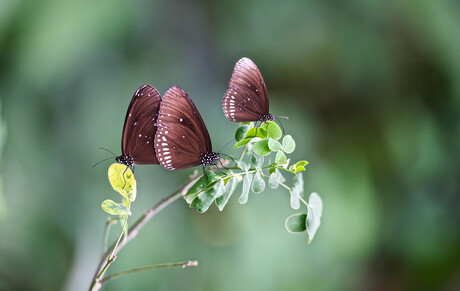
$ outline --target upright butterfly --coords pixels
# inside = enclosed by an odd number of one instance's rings
[[[261,74],[258,68],[254,62],[248,58],[243,57],[236,63],[226,92],[223,99],[223,110],[226,118],[233,122],[249,122],[258,121],[262,122],[275,120],[275,116],[269,113],[269,99],[265,83]]]
[[[207,166],[213,164],[220,157],[218,153],[213,152],[209,134],[201,116],[194,104],[186,92],[177,86],[173,86],[167,90],[161,103],[158,119],[158,129],[155,138],[155,148],[157,157],[160,164],[164,167],[170,170],[177,170],[202,165],[203,169]]]
[[[149,85],[142,85],[135,93],[130,103],[126,114],[122,136],[122,155],[115,158],[117,163],[121,163],[131,168],[136,164],[157,164],[159,163],[156,157],[153,143],[155,134],[157,129],[157,121],[161,98],[159,92],[153,87]]]

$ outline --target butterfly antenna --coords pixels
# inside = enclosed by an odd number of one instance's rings
[[[93,168],[99,164],[109,159],[113,159],[113,157],[110,157],[106,158],[98,162],[91,167]]]
[[[283,126],[281,122],[278,118],[279,117],[275,117],[275,118],[279,123],[281,126],[283,133],[283,137],[285,135],[285,131]],[[288,119],[288,117],[283,116],[279,116],[280,118],[284,118]]]
[[[110,153],[116,157],[117,157],[117,155],[111,151],[103,147],[98,148],[106,151]]]
[[[285,120],[289,120],[290,119],[286,116],[278,116],[276,117],[287,119]]]
[[[234,139],[232,139],[226,143],[218,152],[220,153],[226,146],[229,146],[227,145],[234,141]]]

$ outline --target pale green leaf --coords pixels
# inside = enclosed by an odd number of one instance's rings
[[[109,167],[108,174],[108,178],[114,190],[121,194],[123,196],[131,201],[134,201],[136,197],[136,181],[132,172],[130,168],[125,165],[118,163],[114,163]]]
[[[274,139],[277,140],[281,138],[282,134],[282,132],[280,128],[275,122],[271,121],[267,121],[261,125],[261,129],[262,128],[266,129],[267,132],[269,137]]]
[[[278,151],[276,154],[275,159],[275,163],[280,165],[284,163],[286,160],[286,156],[283,151]]]
[[[292,153],[294,151],[295,147],[295,142],[291,135],[287,135],[283,138],[282,145],[282,146],[285,152],[288,153]]]
[[[294,209],[299,209],[300,205],[300,197],[303,193],[303,178],[301,173],[299,174],[294,176],[293,181],[293,185],[290,191],[290,195],[291,195],[290,199],[291,207]]]
[[[306,221],[306,225],[308,236],[308,243],[310,243],[313,239],[320,225],[323,208],[323,204],[321,199],[317,193],[313,192],[310,196],[309,198],[308,207],[308,212]]]
[[[233,177],[226,183],[225,188],[225,193],[216,199],[216,204],[220,211],[222,211],[227,203],[229,199],[235,190],[237,186],[238,182],[238,180],[236,177]]]
[[[270,175],[268,182],[270,188],[275,189],[279,187],[279,183],[281,183],[285,181],[285,179],[282,175],[280,171],[278,169],[274,169],[276,170],[272,173]]]
[[[261,172],[256,172],[251,185],[251,189],[253,193],[260,193],[264,191],[265,187],[265,182],[263,178],[260,173]]]
[[[253,179],[253,175],[251,172],[250,174],[246,174],[243,179],[243,186],[242,193],[238,200],[239,203],[241,204],[245,204],[248,200],[249,191],[251,186],[251,183]]]
[[[300,213],[298,214],[294,214],[288,217],[285,222],[285,226],[288,232],[293,233],[298,233],[302,232],[306,230],[306,224],[307,214]]]
[[[262,167],[264,163],[264,157],[256,155],[252,155],[251,159],[251,163],[257,170],[261,170]]]
[[[117,203],[112,200],[108,199],[104,201],[103,201],[101,205],[101,208],[107,213],[113,215],[127,215],[125,214],[131,215],[131,213],[130,209],[121,203]]]
[[[270,150],[276,152],[282,149],[282,147],[280,143],[276,140],[272,138],[271,137],[268,141],[268,146]]]
[[[222,196],[224,194],[225,190],[225,185],[223,180],[218,181],[213,187],[206,191],[204,191],[198,194],[195,198],[190,205],[192,208],[196,208],[199,212],[203,212],[207,211],[210,206],[215,199]]]
[[[243,146],[249,143],[252,139],[253,138],[246,138],[244,139],[243,139],[237,142],[234,146],[235,149]]]
[[[241,160],[238,160],[237,164],[240,169],[246,172],[247,171],[250,169],[250,164]]]

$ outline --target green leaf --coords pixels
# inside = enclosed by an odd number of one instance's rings
[[[225,190],[225,184],[223,180],[221,180],[215,184],[212,188],[197,195],[190,205],[192,208],[196,208],[199,212],[203,212],[207,211],[210,206],[215,199],[220,197],[224,194]]]
[[[264,191],[265,187],[265,182],[263,178],[260,173],[261,172],[257,172],[255,175],[251,185],[251,189],[253,193],[260,193]]]
[[[241,204],[245,204],[248,200],[249,191],[251,186],[251,183],[253,179],[253,175],[251,172],[250,174],[246,174],[243,179],[243,186],[242,193],[238,200],[239,203]]]
[[[107,213],[113,215],[127,215],[125,214],[131,215],[131,213],[130,209],[121,203],[117,203],[112,200],[108,199],[104,201],[103,201],[101,205],[101,208]]]
[[[205,190],[205,188],[209,187],[218,180],[220,179],[221,175],[217,175],[217,174],[211,171],[206,171],[208,178],[204,175],[192,186],[184,197],[185,201],[190,204],[196,197],[197,195]]]
[[[235,190],[238,183],[238,179],[236,177],[232,177],[226,184],[225,186],[225,190],[224,194],[216,199],[216,205],[219,209],[221,211],[223,210],[229,199]]]
[[[246,138],[244,139],[243,139],[237,142],[234,146],[235,149],[243,146],[249,143],[252,139],[253,138]]]
[[[300,161],[290,167],[289,169],[292,173],[296,174],[302,171],[305,171],[305,165],[309,164],[308,163],[307,161]]]
[[[299,174],[294,176],[293,181],[293,185],[290,191],[290,195],[291,195],[290,199],[291,207],[294,209],[299,209],[300,205],[300,197],[303,193],[303,178],[301,173]]]
[[[262,167],[264,163],[264,157],[256,155],[252,155],[251,159],[251,163],[257,170],[261,170]]]
[[[246,172],[247,171],[250,169],[250,164],[245,162],[241,160],[238,160],[237,164],[240,169]]]
[[[252,128],[247,131],[245,138],[251,138],[258,137],[262,139],[266,138],[267,136],[267,131],[263,128]]]
[[[279,183],[281,183],[285,181],[285,179],[282,175],[280,171],[278,169],[274,169],[276,170],[271,174],[270,175],[268,182],[270,188],[275,189],[279,187]]]
[[[290,161],[290,159],[288,159],[284,161],[281,165],[283,168],[287,169],[289,165]]]
[[[295,164],[298,168],[298,166],[303,166],[303,167],[307,165],[308,164],[310,163],[307,161],[303,161],[305,160],[301,161],[300,161]]]
[[[298,233],[302,232],[306,230],[306,226],[307,214],[300,213],[298,214],[294,214],[288,217],[285,222],[285,226],[288,232],[293,233]]]
[[[118,163],[114,163],[109,167],[108,172],[108,178],[114,190],[121,194],[122,196],[131,201],[134,201],[136,197],[136,181],[132,172],[130,168],[125,165]]]
[[[275,157],[275,163],[280,165],[283,164],[286,160],[286,156],[283,151],[278,151]]]
[[[283,139],[282,144],[283,148],[286,153],[292,153],[294,151],[295,147],[295,142],[291,135],[286,135]]]
[[[254,152],[255,153],[260,156],[265,156],[271,153],[271,151],[268,146],[268,141],[266,138],[255,143],[253,148]]]
[[[308,236],[308,243],[310,243],[312,239],[313,241],[314,236],[320,225],[323,208],[323,204],[321,199],[317,193],[313,192],[310,196],[309,198],[308,207],[308,212],[306,221],[306,225]]]
[[[282,148],[281,144],[276,140],[271,138],[268,141],[268,146],[270,150],[276,152],[282,149]]]
[[[271,121],[267,121],[261,125],[261,128],[267,129],[266,130],[270,138],[272,138],[276,140],[280,139],[282,135],[282,132],[280,128],[275,122]]]
[[[235,139],[236,141],[240,141],[245,138],[246,135],[248,131],[251,127],[248,125],[242,125],[236,130],[235,135]]]

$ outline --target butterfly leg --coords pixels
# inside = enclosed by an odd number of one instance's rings
[[[123,189],[126,187],[127,182],[125,176],[125,174],[127,170],[129,167],[130,166],[126,166],[126,167],[122,175],[124,180],[124,184],[125,182]]]
[[[203,173],[207,180],[208,180],[208,177],[204,166],[201,168],[203,169]]]
[[[217,162],[214,164],[212,165],[215,165],[217,170],[224,175],[228,175],[220,169],[217,164]],[[228,170],[228,169],[223,166],[221,162],[222,167],[223,167]]]

